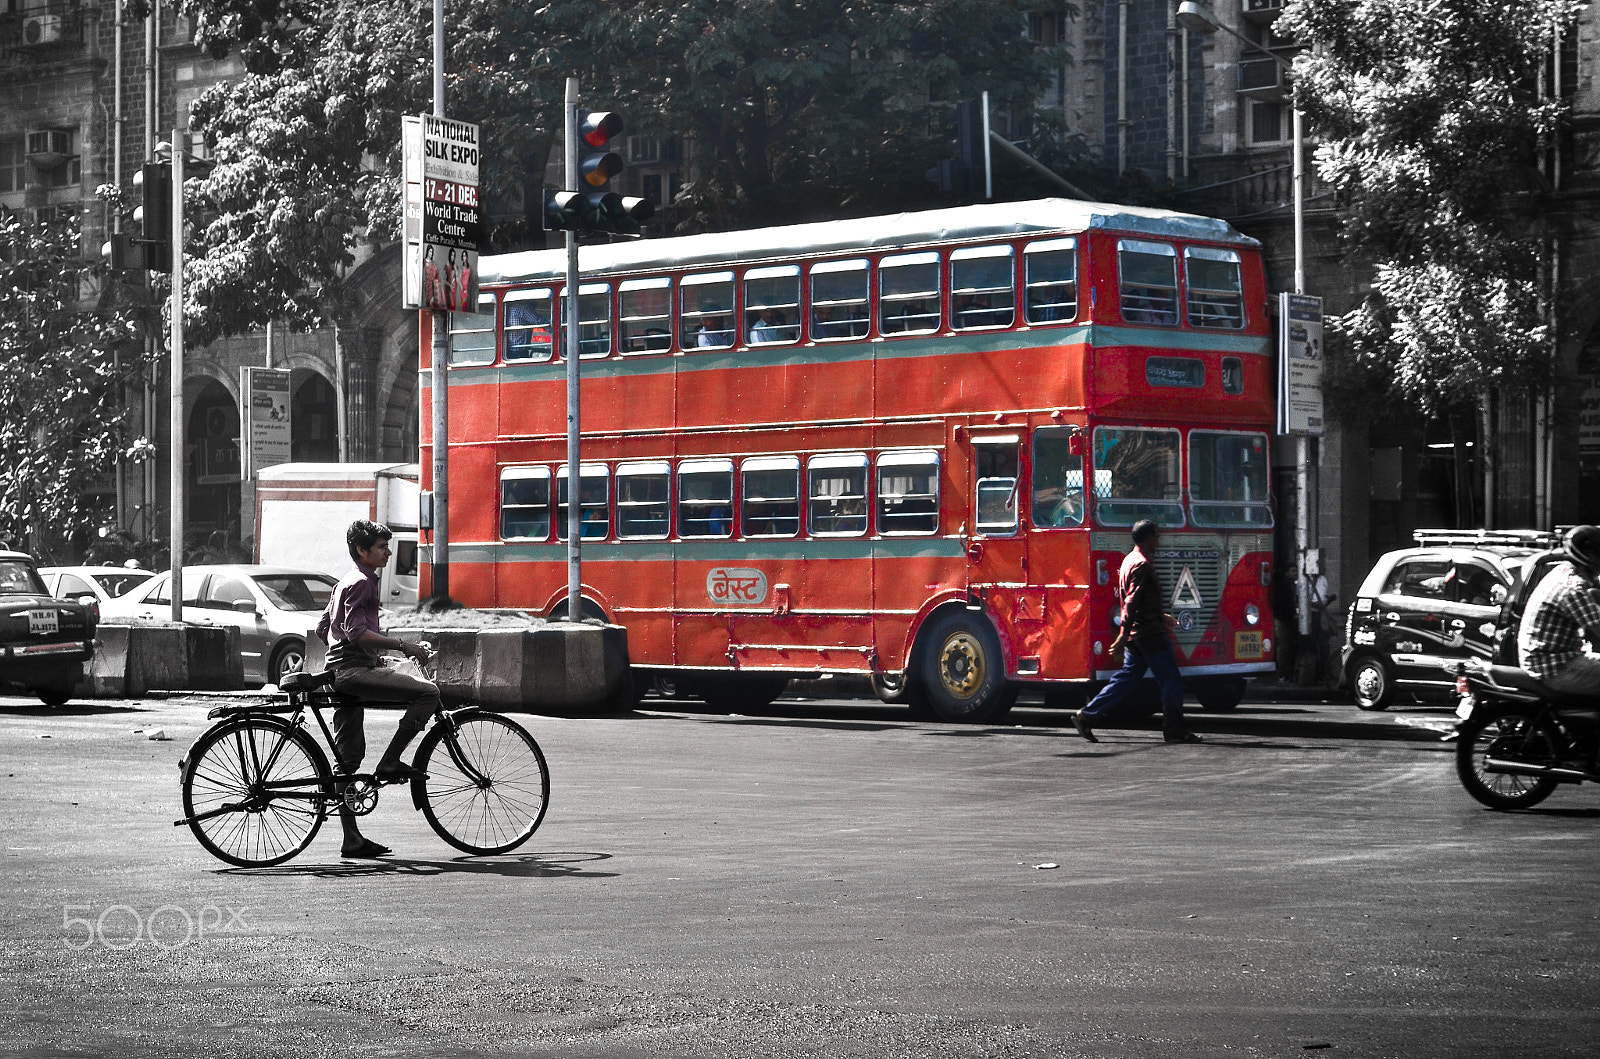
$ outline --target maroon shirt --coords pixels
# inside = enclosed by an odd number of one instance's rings
[[[339,581],[319,622],[317,633],[329,646],[327,658],[329,668],[372,667],[379,665],[379,653],[358,642],[365,631],[380,632],[378,572],[357,562],[354,568]]]
[[[1122,603],[1122,620],[1129,646],[1141,654],[1169,649],[1159,580],[1154,566],[1141,550],[1136,548],[1124,558],[1119,572],[1118,595]]]

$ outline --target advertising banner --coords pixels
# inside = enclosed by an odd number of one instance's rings
[[[240,388],[242,413],[240,454],[243,459],[243,476],[247,481],[263,468],[289,462],[291,458],[290,370],[255,367],[242,367]]]
[[[405,308],[471,311],[477,305],[477,259],[483,236],[483,223],[478,192],[480,152],[479,125],[430,116],[408,116],[403,119],[403,143],[406,264],[403,294]]]
[[[1279,293],[1279,355],[1278,434],[1322,437],[1324,431],[1322,379],[1323,367],[1322,299],[1316,296],[1287,293]]]

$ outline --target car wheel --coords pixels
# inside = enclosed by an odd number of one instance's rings
[[[1382,659],[1369,655],[1358,660],[1351,669],[1349,679],[1355,701],[1360,709],[1368,711],[1383,711],[1392,703],[1394,693],[1393,678],[1390,668]]]
[[[293,639],[282,642],[273,654],[268,673],[270,682],[276,685],[280,685],[283,677],[303,670],[305,662],[305,645],[301,640]]]

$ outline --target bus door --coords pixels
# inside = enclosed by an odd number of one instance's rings
[[[1087,508],[1084,470],[1087,439],[1085,424],[1050,419],[1032,431],[1028,461],[1030,500],[1026,516],[1028,527],[1028,588],[1017,620],[1019,671],[1035,671],[1044,679],[1082,679],[1089,676],[1089,585],[1091,581],[1089,535],[1083,530]],[[1043,621],[1034,623],[1031,594],[1043,590]]]
[[[1021,517],[1023,489],[1022,434],[1015,433],[972,436],[972,519],[967,538],[968,580],[969,588],[988,600],[990,611],[1003,633],[1017,608],[1030,606],[1021,591],[1028,584],[1027,540],[1022,532]],[[1036,620],[1042,620],[1042,593],[1032,606]]]

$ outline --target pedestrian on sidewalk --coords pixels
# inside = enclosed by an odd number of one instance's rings
[[[1110,649],[1113,659],[1119,649],[1125,651],[1123,666],[1093,700],[1074,715],[1073,724],[1081,736],[1089,742],[1099,742],[1092,729],[1132,695],[1147,671],[1154,675],[1160,687],[1165,742],[1170,743],[1196,743],[1204,741],[1188,729],[1184,720],[1182,684],[1168,635],[1175,622],[1165,611],[1159,578],[1151,560],[1159,550],[1159,527],[1149,519],[1136,522],[1130,531],[1134,547],[1120,566],[1117,592],[1121,605],[1120,630]]]

